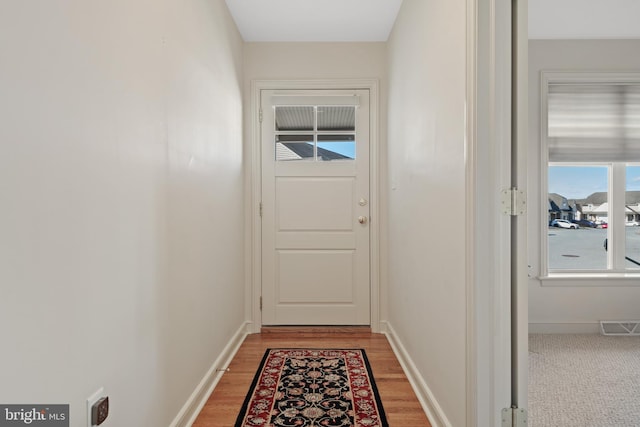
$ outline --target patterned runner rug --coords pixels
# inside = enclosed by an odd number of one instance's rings
[[[263,358],[234,427],[388,427],[384,412],[365,352],[361,349],[268,349]]]

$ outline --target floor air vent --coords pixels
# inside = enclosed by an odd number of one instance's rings
[[[602,335],[617,336],[640,336],[640,320],[626,320],[624,321],[600,321],[601,331]]]

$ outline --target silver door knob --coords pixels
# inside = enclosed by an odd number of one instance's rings
[[[367,222],[367,217],[365,216],[359,216],[358,218],[358,222],[361,224],[366,224]]]

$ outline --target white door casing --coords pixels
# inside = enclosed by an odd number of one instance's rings
[[[370,241],[369,228],[370,210],[369,169],[369,90],[261,90],[262,128],[261,184],[262,200],[262,275],[262,325],[370,325]],[[355,132],[355,160],[335,154],[332,141],[351,136]],[[355,129],[331,129],[336,119],[325,119],[331,115],[342,116],[346,115],[355,121]]]
[[[519,408],[528,410],[528,282],[528,259],[527,244],[528,214],[516,217],[512,245],[513,282],[512,287],[513,296],[512,301],[514,314],[512,318],[513,354],[512,404]],[[528,0],[518,0],[514,4],[513,23],[513,39],[515,56],[512,60],[513,66],[514,89],[512,111],[514,134],[513,148],[515,153],[512,160],[513,164],[512,182],[514,186],[526,190],[528,177],[527,158],[528,134],[528,102],[529,98],[528,89]]]
[[[522,335],[523,323],[514,321],[513,315],[521,316],[526,309],[522,304],[523,292],[513,294],[514,276],[521,277],[526,270],[523,252],[512,251],[514,240],[520,249],[523,243],[522,232],[526,226],[525,217],[515,219],[504,213],[500,196],[502,190],[525,185],[519,168],[524,154],[520,145],[513,151],[512,142],[517,135],[517,144],[525,144],[526,122],[514,122],[513,111],[515,104],[520,117],[524,98],[512,99],[512,90],[514,60],[519,70],[527,59],[513,56],[521,54],[523,39],[512,40],[512,30],[515,25],[522,32],[527,30],[521,18],[526,17],[526,1],[467,0],[467,83],[467,219],[467,300],[468,304],[467,361],[467,426],[502,426],[502,409],[523,404],[519,390],[526,389],[526,378],[520,377],[526,365],[514,359],[524,343]],[[526,87],[526,76],[519,75],[515,84]],[[516,50],[512,51],[513,42],[517,43]]]

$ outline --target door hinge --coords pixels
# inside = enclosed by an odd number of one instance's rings
[[[512,408],[506,408],[502,409],[501,416],[501,427],[526,427],[528,424],[527,410],[520,408],[514,407]]]
[[[259,122],[262,123],[263,121],[263,111],[261,107],[259,110]]]
[[[262,295],[259,300],[259,306],[261,312],[262,310],[263,304],[262,300],[263,302]]]
[[[516,216],[525,214],[526,210],[526,196],[524,192],[515,187],[508,189],[504,189],[501,194],[502,213],[507,215]]]
[[[263,215],[263,204],[261,201],[259,204],[259,216],[262,217]]]

